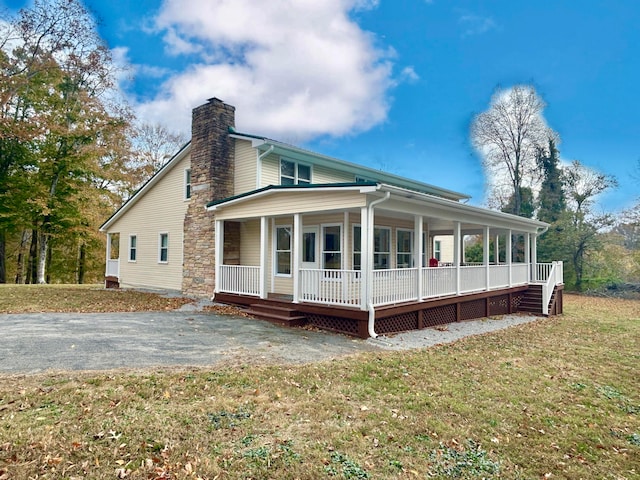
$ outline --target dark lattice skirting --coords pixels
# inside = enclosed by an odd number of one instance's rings
[[[358,323],[352,319],[312,313],[307,313],[306,316],[310,324],[319,328],[358,336]]]
[[[414,311],[401,314],[395,315],[377,320],[375,326],[376,332],[381,334],[418,329],[418,318],[419,312]]]
[[[456,304],[451,304],[423,310],[422,313],[423,320],[422,325],[423,328],[436,326],[451,323],[456,321]]]
[[[460,320],[467,320],[477,318],[483,318],[486,314],[486,303],[484,299],[471,300],[473,301],[464,302],[460,304]]]
[[[489,303],[489,315],[501,315],[508,314],[510,309],[509,298],[508,294],[499,296],[492,297],[488,299]]]

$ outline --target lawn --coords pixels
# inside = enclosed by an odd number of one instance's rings
[[[152,311],[173,310],[193,300],[180,297],[168,298],[157,294],[130,290],[106,289],[101,285],[12,285],[0,285],[0,313],[66,312],[105,312]]]
[[[640,477],[640,395],[638,381],[640,333],[640,302],[565,295],[565,316],[537,321],[509,329],[419,351],[366,353],[340,360],[299,366],[230,366],[213,369],[124,371],[0,376],[0,479],[57,478],[130,479],[321,478],[352,479],[377,478],[631,479]]]

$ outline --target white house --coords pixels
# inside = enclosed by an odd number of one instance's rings
[[[245,305],[257,316],[282,323],[297,324],[308,322],[324,328],[365,336],[523,310],[552,314],[562,312],[562,263],[540,264],[536,262],[536,239],[548,226],[541,222],[468,205],[464,194],[329,157],[277,141],[234,130],[234,108],[215,98],[193,110],[192,140],[100,227],[109,237],[107,253],[107,283],[123,286],[179,290],[186,294],[215,297],[219,301]],[[484,248],[484,262],[472,265],[464,262],[464,235],[482,235]],[[490,263],[490,238],[507,253],[505,263]],[[118,248],[110,248],[117,238]]]

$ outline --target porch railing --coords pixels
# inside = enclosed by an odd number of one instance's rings
[[[361,272],[354,270],[310,269],[301,269],[299,273],[300,287],[300,300],[306,302],[328,304],[346,306],[359,306],[361,303]]]
[[[547,279],[542,285],[542,313],[547,316],[549,312],[549,304],[556,285],[563,283],[563,262],[559,261],[560,262],[552,262],[548,271]]]
[[[413,301],[472,292],[498,289],[527,284],[529,268],[531,269],[532,283],[543,283],[544,301],[547,306],[555,285],[563,283],[563,262],[555,262],[551,264],[528,265],[530,264],[489,265],[487,286],[487,266],[460,266],[460,282],[457,281],[457,267],[432,267],[374,270],[371,275],[372,303],[376,306]],[[298,276],[298,301],[305,302],[354,307],[362,307],[362,271],[356,270],[301,269]],[[217,281],[218,291],[243,295],[260,296],[261,270],[259,266],[221,265],[220,270],[220,277]],[[418,292],[418,278],[419,274],[422,287]]]
[[[219,268],[221,277],[218,286],[221,292],[245,295],[260,296],[260,274],[261,270],[259,266],[223,265]]]
[[[105,276],[110,277],[115,277],[119,278],[119,259],[108,259],[106,265],[106,269]]]
[[[373,283],[373,294],[372,303],[375,305],[381,305],[397,303],[420,299],[417,289],[417,282],[418,268],[401,268],[394,269],[374,270],[372,279]]]

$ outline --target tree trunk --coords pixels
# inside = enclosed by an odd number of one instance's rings
[[[49,284],[51,283],[51,274],[52,252],[52,242],[48,240],[47,245],[47,253],[46,258],[45,273],[46,271],[45,280],[48,285]]]
[[[6,283],[6,234],[4,231],[0,231],[0,284]]]
[[[20,284],[24,283],[24,274],[25,276],[24,267],[24,259],[26,247],[27,243],[29,239],[29,234],[27,230],[23,230],[21,237],[17,260],[16,271],[15,283]]]
[[[31,284],[36,283],[37,273],[37,262],[38,240],[38,232],[34,229],[31,233],[31,243],[30,245],[28,262],[26,283]]]
[[[84,280],[86,265],[86,245],[84,241],[82,241],[79,246],[78,258],[77,267],[77,276],[76,274],[78,284],[83,284]]]
[[[35,283],[42,284],[46,283],[45,273],[46,274],[47,253],[48,249],[48,235],[41,231],[39,234],[38,249],[39,251],[37,261],[37,282]]]

